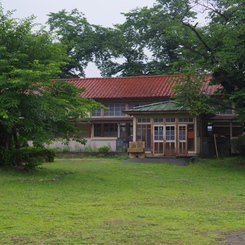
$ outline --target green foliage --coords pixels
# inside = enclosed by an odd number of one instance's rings
[[[110,147],[108,146],[104,146],[100,147],[96,150],[99,152],[109,152],[110,151]]]
[[[116,41],[114,35],[111,35],[112,30],[109,28],[104,28],[100,26],[90,24],[84,16],[84,14],[80,12],[76,9],[73,9],[70,13],[65,10],[60,11],[57,13],[50,13],[49,16],[48,23],[52,31],[54,31],[58,34],[59,40],[62,44],[66,45],[66,53],[69,58],[68,62],[61,67],[62,72],[59,74],[61,78],[68,78],[81,76],[85,76],[85,69],[89,62],[95,62],[99,66],[102,61],[106,61],[110,56],[111,54],[109,46]]]
[[[67,142],[81,131],[76,125],[82,118],[87,118],[88,113],[96,108],[100,105],[91,99],[86,99],[81,97],[81,93],[85,91],[85,88],[77,88],[72,84],[64,81],[50,80],[57,77],[60,72],[60,67],[64,65],[67,58],[65,51],[66,46],[54,40],[53,33],[46,31],[42,26],[39,30],[33,31],[33,18],[28,18],[21,20],[12,18],[12,13],[8,11],[5,15],[3,11],[0,7],[0,48],[1,52],[0,67],[0,146],[8,150],[16,149],[20,148],[24,139],[31,140],[37,145],[50,142],[55,139],[56,134],[62,134],[63,141]],[[75,138],[75,140],[80,142],[85,143],[83,139]]]
[[[190,1],[176,0],[158,0],[156,5],[152,8],[148,10],[145,8],[139,9],[127,14],[127,21],[134,20],[134,27],[137,27],[137,31],[141,31],[143,40],[147,43],[146,47],[152,52],[154,60],[164,62],[175,72],[183,74],[186,78],[208,73],[213,75],[212,84],[217,84],[223,87],[222,92],[220,89],[220,94],[224,100],[231,101],[236,105],[237,112],[240,116],[241,121],[244,121],[244,113],[245,64],[244,59],[245,53],[245,28],[244,24],[245,6],[243,0],[235,1],[212,0],[204,2],[197,0]],[[178,86],[178,91],[182,101],[193,101],[192,107],[196,107],[196,112],[200,109],[199,113],[203,112],[213,104],[212,100],[208,96],[201,93],[199,87],[188,82]],[[206,23],[200,23],[196,18],[198,14],[203,18],[206,17]],[[193,92],[185,90],[191,88]],[[166,74],[166,69],[161,71]],[[140,20],[143,20],[141,25]]]
[[[218,84],[224,88],[220,90],[223,100],[232,101],[236,106],[237,114],[239,114],[242,122],[244,118],[244,94],[245,78],[244,74],[245,68],[244,55],[245,45],[244,41],[245,37],[245,28],[244,24],[245,6],[243,0],[235,1],[231,0],[227,1],[214,0],[205,2],[201,1],[194,1],[199,8],[199,12],[205,14],[208,21],[203,26],[192,18],[186,18],[186,13],[181,14],[183,20],[176,25],[175,21],[170,23],[170,27],[174,40],[178,40],[180,46],[176,51],[180,54],[180,58],[175,64],[181,68],[181,72],[186,75],[194,74],[209,73],[213,75],[212,84]],[[200,96],[200,101],[204,103],[207,108],[210,103],[206,103]],[[193,11],[191,5],[189,5],[189,11]],[[183,85],[183,97],[185,92]],[[198,98],[194,103],[198,104]]]
[[[121,156],[117,157],[117,160],[119,160],[123,161],[129,159],[129,156],[127,155],[125,156]]]
[[[15,166],[22,167],[29,170],[33,169],[40,165],[44,162],[54,162],[55,152],[54,150],[40,147],[23,147],[23,148],[12,150],[1,149],[1,164],[0,166]]]
[[[206,78],[205,76],[195,75],[197,76],[191,75],[193,76],[183,76],[176,85],[171,88],[177,93],[174,97],[176,100],[182,104],[184,109],[189,111],[190,114],[198,115],[213,112],[215,109],[214,105],[214,101],[215,99],[211,97],[207,94],[203,92],[203,88],[205,83],[206,83]]]
[[[210,0],[206,1],[192,0],[188,1],[180,0],[157,0],[155,5],[151,8],[143,7],[124,14],[126,21],[122,24],[115,25],[114,28],[104,28],[89,24],[82,14],[75,9],[70,14],[63,10],[56,14],[52,13],[48,22],[53,30],[58,32],[62,44],[69,44],[67,54],[72,60],[62,72],[68,76],[73,71],[79,71],[83,74],[83,68],[90,62],[94,62],[100,70],[103,76],[110,76],[114,75],[127,76],[154,75],[180,73],[187,77],[203,74],[213,74],[212,83],[223,86],[222,94],[223,99],[234,102],[242,122],[245,116],[244,106],[245,66],[244,60],[245,54],[245,28],[244,23],[245,9],[244,0],[230,0],[226,1],[220,0]],[[194,85],[195,93],[192,93],[194,104],[201,108],[200,113],[210,106],[210,99],[200,94]],[[190,95],[183,93],[182,98]],[[185,85],[181,91],[185,93]],[[197,16],[201,18],[201,21],[197,20]]]
[[[7,150],[2,147],[0,149],[0,166],[6,166],[13,165],[14,161],[14,159],[13,152],[12,152],[9,150]]]
[[[231,140],[231,144],[234,150],[240,154],[238,155],[245,156],[245,135],[241,135],[243,136],[240,136]]]
[[[244,82],[244,36],[244,7],[243,0],[236,1],[232,0],[226,1],[220,0],[206,1],[192,0],[188,1],[178,0],[158,0],[152,8],[143,7],[124,14],[126,21],[122,24],[118,24],[111,28],[105,28],[89,24],[83,14],[74,9],[69,13],[64,10],[57,13],[51,13],[48,22],[53,30],[57,31],[62,43],[71,45],[68,49],[68,55],[72,60],[64,71],[68,75],[73,70],[80,70],[83,75],[83,68],[91,61],[95,62],[104,76],[109,76],[119,74],[123,76],[162,74],[169,74],[175,72],[185,73],[186,69],[198,72],[209,72],[214,74],[214,83],[223,85],[226,91],[231,92],[236,88],[240,88]],[[196,21],[198,15],[208,20],[204,23],[200,24]],[[116,58],[121,58],[122,62],[118,62]]]
[[[236,111],[239,116],[239,118],[240,122],[244,124],[245,120],[245,88],[241,88],[243,89],[238,89],[233,92],[232,94],[228,95],[228,100],[230,101],[234,101],[237,106]]]
[[[62,152],[70,152],[70,148],[64,148],[63,147]]]
[[[95,149],[91,147],[85,147],[80,151],[85,152],[96,152],[96,149]]]

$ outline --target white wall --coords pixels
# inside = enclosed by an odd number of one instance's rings
[[[45,145],[45,147],[50,148],[68,148],[71,150],[81,150],[85,148],[92,149],[97,149],[100,147],[105,146],[109,146],[112,151],[116,151],[116,138],[100,138],[96,139],[86,138],[87,142],[86,145],[83,145],[75,141],[70,141],[68,145],[64,145],[61,141],[55,141],[48,145]]]

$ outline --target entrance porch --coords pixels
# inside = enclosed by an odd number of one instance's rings
[[[190,116],[187,111],[183,111],[179,104],[173,101],[167,101],[158,103],[137,107],[125,113],[129,114],[133,116],[133,141],[141,141],[145,142],[145,152],[148,157],[152,156],[156,157],[171,156],[195,156],[199,154],[200,150],[200,144],[198,122],[198,118],[195,116]]]

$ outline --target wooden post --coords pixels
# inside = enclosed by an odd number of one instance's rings
[[[214,143],[215,147],[216,157],[219,158],[218,149],[217,147],[216,134],[214,134]]]

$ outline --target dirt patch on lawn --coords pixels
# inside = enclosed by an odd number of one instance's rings
[[[227,245],[244,245],[245,243],[245,229],[241,229],[239,230],[233,231],[222,233],[223,237],[221,240],[220,238],[221,242],[225,242],[222,244]]]

